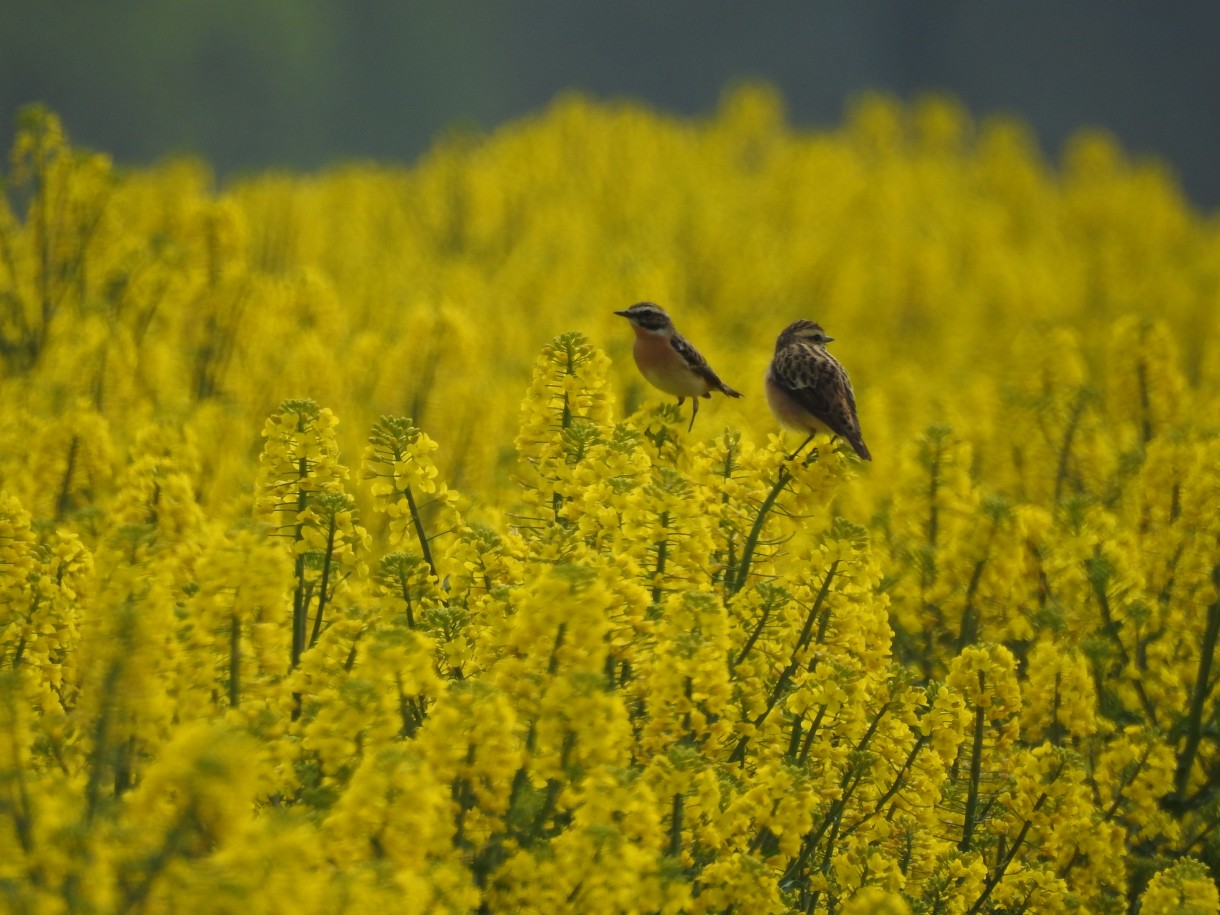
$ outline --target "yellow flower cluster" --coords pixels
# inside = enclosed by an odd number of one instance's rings
[[[471,912],[1220,913],[1220,422],[1220,229],[1191,211],[1159,165],[1129,162],[1106,136],[1081,134],[1052,168],[1019,123],[969,120],[952,101],[863,98],[834,132],[793,131],[774,92],[755,86],[730,94],[714,118],[693,122],[573,97],[488,137],[452,136],[411,169],[348,165],[314,176],[254,175],[220,191],[197,161],[125,173],[69,145],[55,116],[35,108],[22,113],[0,203],[0,504],[0,898],[14,912]],[[853,378],[872,465],[824,437],[798,457],[766,411],[761,382],[776,332],[800,316],[821,321]],[[617,309],[644,298],[662,302],[743,398],[710,401],[689,433],[685,414],[638,377]]]

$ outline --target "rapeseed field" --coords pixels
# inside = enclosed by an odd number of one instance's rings
[[[205,912],[958,913],[1217,913],[1220,858],[1220,225],[1192,209],[1162,166],[1130,159],[1107,135],[1082,132],[1053,163],[1015,120],[972,120],[951,100],[860,99],[836,130],[796,131],[767,87],[730,92],[713,118],[690,120],[574,96],[487,136],[453,133],[411,168],[352,163],[314,175],[255,174],[218,186],[205,163],[187,160],[128,171],[71,144],[54,114],[32,107],[20,115],[0,212],[0,908],[17,913]],[[801,454],[768,412],[762,381],[777,333],[798,317],[821,322],[852,379],[871,464],[823,435]],[[660,303],[742,398],[705,400],[696,420],[640,377],[620,310],[641,299]]]

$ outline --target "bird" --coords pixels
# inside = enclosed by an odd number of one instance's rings
[[[698,397],[711,398],[711,391],[719,391],[730,397],[739,398],[741,394],[724,383],[710,366],[704,357],[677,331],[669,315],[657,304],[645,301],[614,313],[627,319],[635,332],[633,354],[636,364],[647,381],[662,391],[677,396],[680,407],[688,396],[692,398],[693,410],[688,432],[693,429],[693,423],[698,413]]]
[[[871,455],[862,437],[853,390],[846,370],[825,348],[832,340],[818,323],[802,319],[789,324],[777,337],[774,354],[766,374],[765,389],[771,411],[783,426],[808,432],[809,436],[791,457],[799,453],[818,431],[844,438],[861,459],[871,461]]]

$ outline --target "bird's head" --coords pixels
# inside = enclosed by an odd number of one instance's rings
[[[651,302],[640,302],[626,309],[613,312],[617,315],[627,318],[635,328],[655,333],[667,332],[674,330],[672,321],[665,311],[657,305]]]
[[[806,342],[818,346],[824,346],[835,338],[827,336],[820,325],[812,321],[801,319],[790,324],[779,335],[776,342],[776,350],[778,351],[793,343]]]

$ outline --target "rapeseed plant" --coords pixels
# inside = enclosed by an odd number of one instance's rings
[[[488,137],[452,136],[412,169],[350,165],[312,176],[257,175],[217,191],[205,164],[187,161],[127,172],[70,145],[56,117],[36,108],[21,114],[0,211],[0,582],[0,895],[14,912],[216,911],[947,912],[1220,912],[1216,659],[1220,630],[1219,236],[1156,165],[1129,162],[1109,138],[1082,133],[1054,166],[1013,121],[972,122],[954,102],[861,99],[838,130],[810,135],[787,127],[777,95],[755,86],[730,94],[716,117],[694,122],[573,97]],[[852,374],[873,465],[820,437],[798,453],[766,411],[762,380],[777,331],[799,317],[826,321]],[[641,382],[614,310],[642,299],[681,303],[683,329],[716,345],[717,367],[743,389],[689,431],[687,416]]]

